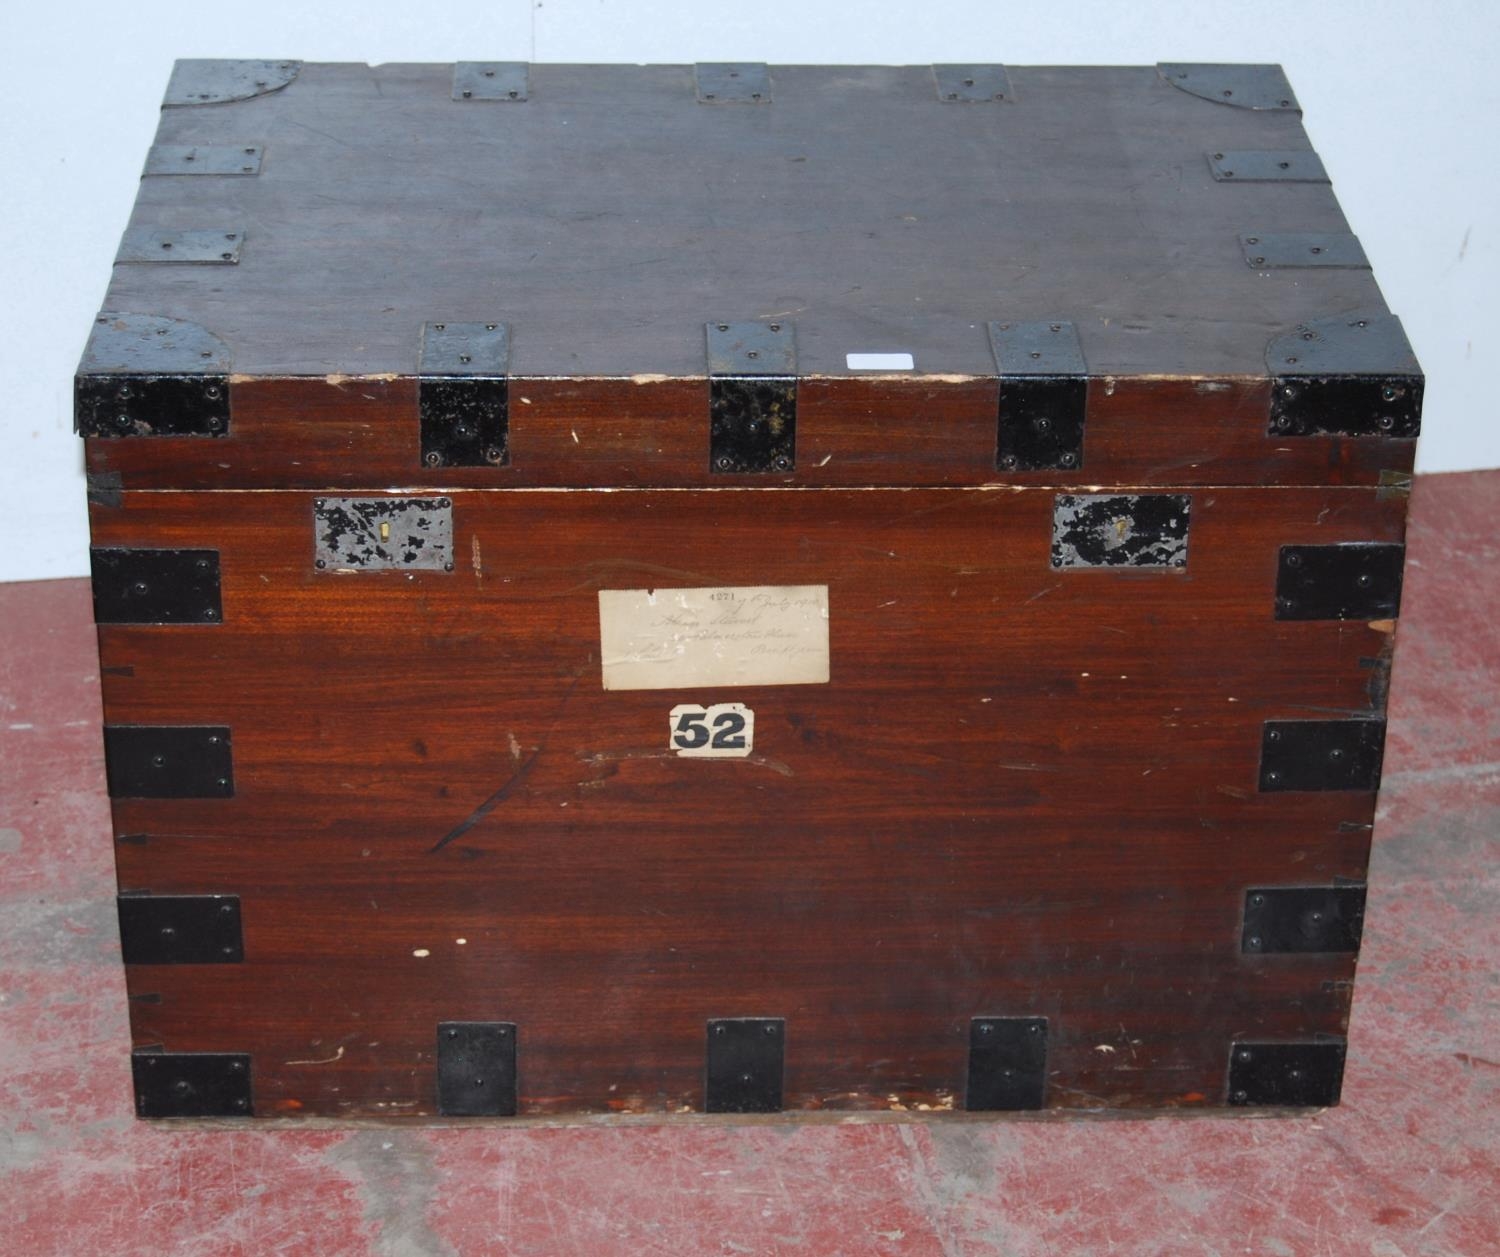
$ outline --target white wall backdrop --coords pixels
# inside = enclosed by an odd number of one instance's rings
[[[0,22],[0,292],[0,508],[11,525],[0,553],[0,581],[86,574],[87,541],[80,445],[71,434],[71,378],[89,321],[99,305],[172,61],[177,57],[285,57],[372,62],[477,59],[656,62],[759,59],[770,63],[999,61],[1014,64],[1149,64],[1159,61],[1279,61],[1285,66],[1304,109],[1305,125],[1429,375],[1419,467],[1428,471],[1500,466],[1493,359],[1500,346],[1500,166],[1492,133],[1500,110],[1500,7],[1491,0],[1434,0],[1422,5],[1383,0],[1157,0],[1150,5],[1108,0],[860,0],[487,0],[257,1],[253,4],[63,1],[47,5],[8,5]]]

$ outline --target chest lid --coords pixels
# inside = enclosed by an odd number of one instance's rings
[[[128,487],[548,486],[1371,483],[1410,470],[1421,405],[1421,373],[1310,146],[1292,90],[1278,66],[1022,67],[593,66],[466,62],[454,66],[186,60],[174,71],[131,219],[76,381],[77,420],[92,469]]]

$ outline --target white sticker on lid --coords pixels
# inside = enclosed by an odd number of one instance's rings
[[[851,370],[868,370],[885,371],[914,369],[914,357],[909,353],[850,353],[846,355],[846,367]]]
[[[818,585],[598,591],[603,685],[604,690],[637,690],[729,686],[827,683],[829,676],[828,586]]]

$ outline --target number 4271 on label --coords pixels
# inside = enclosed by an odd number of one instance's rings
[[[744,757],[750,755],[753,744],[754,712],[741,703],[722,703],[708,706],[678,705],[669,712],[669,749],[684,757]]]

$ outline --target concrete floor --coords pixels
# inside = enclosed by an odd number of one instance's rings
[[[1500,1254],[1500,929],[1493,906],[1500,889],[1500,472],[1423,477],[1416,486],[1386,769],[1342,1107],[1324,1113],[1277,1119],[1029,1120],[732,1125],[694,1119],[667,1126],[612,1121],[565,1126],[148,1125],[133,1120],[89,596],[84,580],[0,586],[0,1254],[100,1254],[615,1254],[1153,1254]]]

